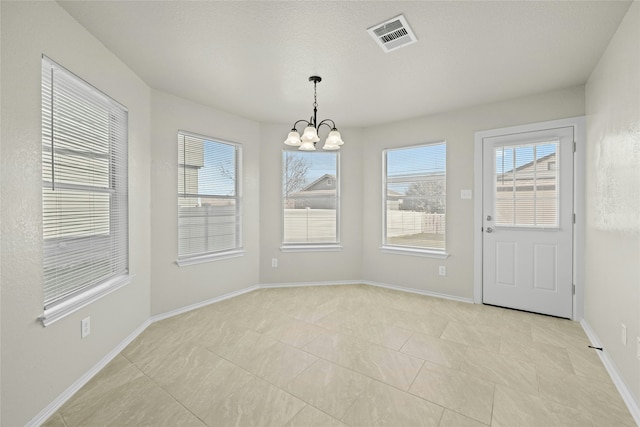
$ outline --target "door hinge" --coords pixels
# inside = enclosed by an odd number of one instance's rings
[[[577,143],[575,140],[573,143],[573,152],[575,153],[577,150]]]
[[[574,284],[572,284],[572,294],[575,295],[576,291],[576,285]]]
[[[576,215],[574,212],[573,217],[573,222],[575,225],[576,221]]]

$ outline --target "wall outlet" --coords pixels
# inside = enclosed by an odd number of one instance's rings
[[[90,334],[91,330],[90,317],[87,317],[81,320],[81,338],[83,338],[83,339]]]
[[[468,189],[465,189],[461,190],[461,199],[472,199],[472,190]]]
[[[446,276],[446,266],[439,266],[438,272],[439,276]]]
[[[278,259],[276,258],[272,258],[272,267],[278,267]]]
[[[627,328],[625,324],[621,324],[621,341],[624,346],[628,345],[627,344]]]

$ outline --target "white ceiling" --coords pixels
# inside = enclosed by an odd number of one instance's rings
[[[331,118],[340,126],[367,126],[576,85],[584,84],[630,5],[631,1],[443,1],[352,1],[316,2],[231,1],[58,1],[64,8],[152,87],[257,121],[289,124],[312,115],[313,87],[308,81],[309,75],[320,75],[324,80],[318,84],[318,119]],[[418,38],[418,43],[385,54],[365,30],[369,27],[403,13]]]

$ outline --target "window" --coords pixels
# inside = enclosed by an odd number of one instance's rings
[[[339,200],[339,181],[338,170],[339,154],[335,152],[308,152],[290,151],[284,150],[283,155],[283,250],[331,250],[339,248],[338,224]]]
[[[182,266],[217,259],[241,255],[241,222],[240,181],[241,147],[237,144],[219,141],[208,137],[180,131],[178,137],[178,265]]]
[[[42,57],[42,111],[43,247],[44,315],[40,320],[46,325],[128,282],[128,220],[127,109],[48,58]]]
[[[502,227],[521,227],[558,228],[559,193],[557,189],[559,171],[557,167],[559,140],[531,144],[511,145],[494,148],[495,168],[495,225]]]
[[[390,149],[383,152],[384,178],[384,222],[383,249],[422,253],[445,254],[446,208],[446,142],[396,149]]]

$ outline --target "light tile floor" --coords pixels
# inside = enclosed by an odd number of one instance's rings
[[[48,426],[164,425],[169,426],[417,426],[463,427],[636,426],[631,416],[578,323],[560,319],[482,305],[472,305],[362,285],[265,289],[259,290],[152,324],[44,424]]]

